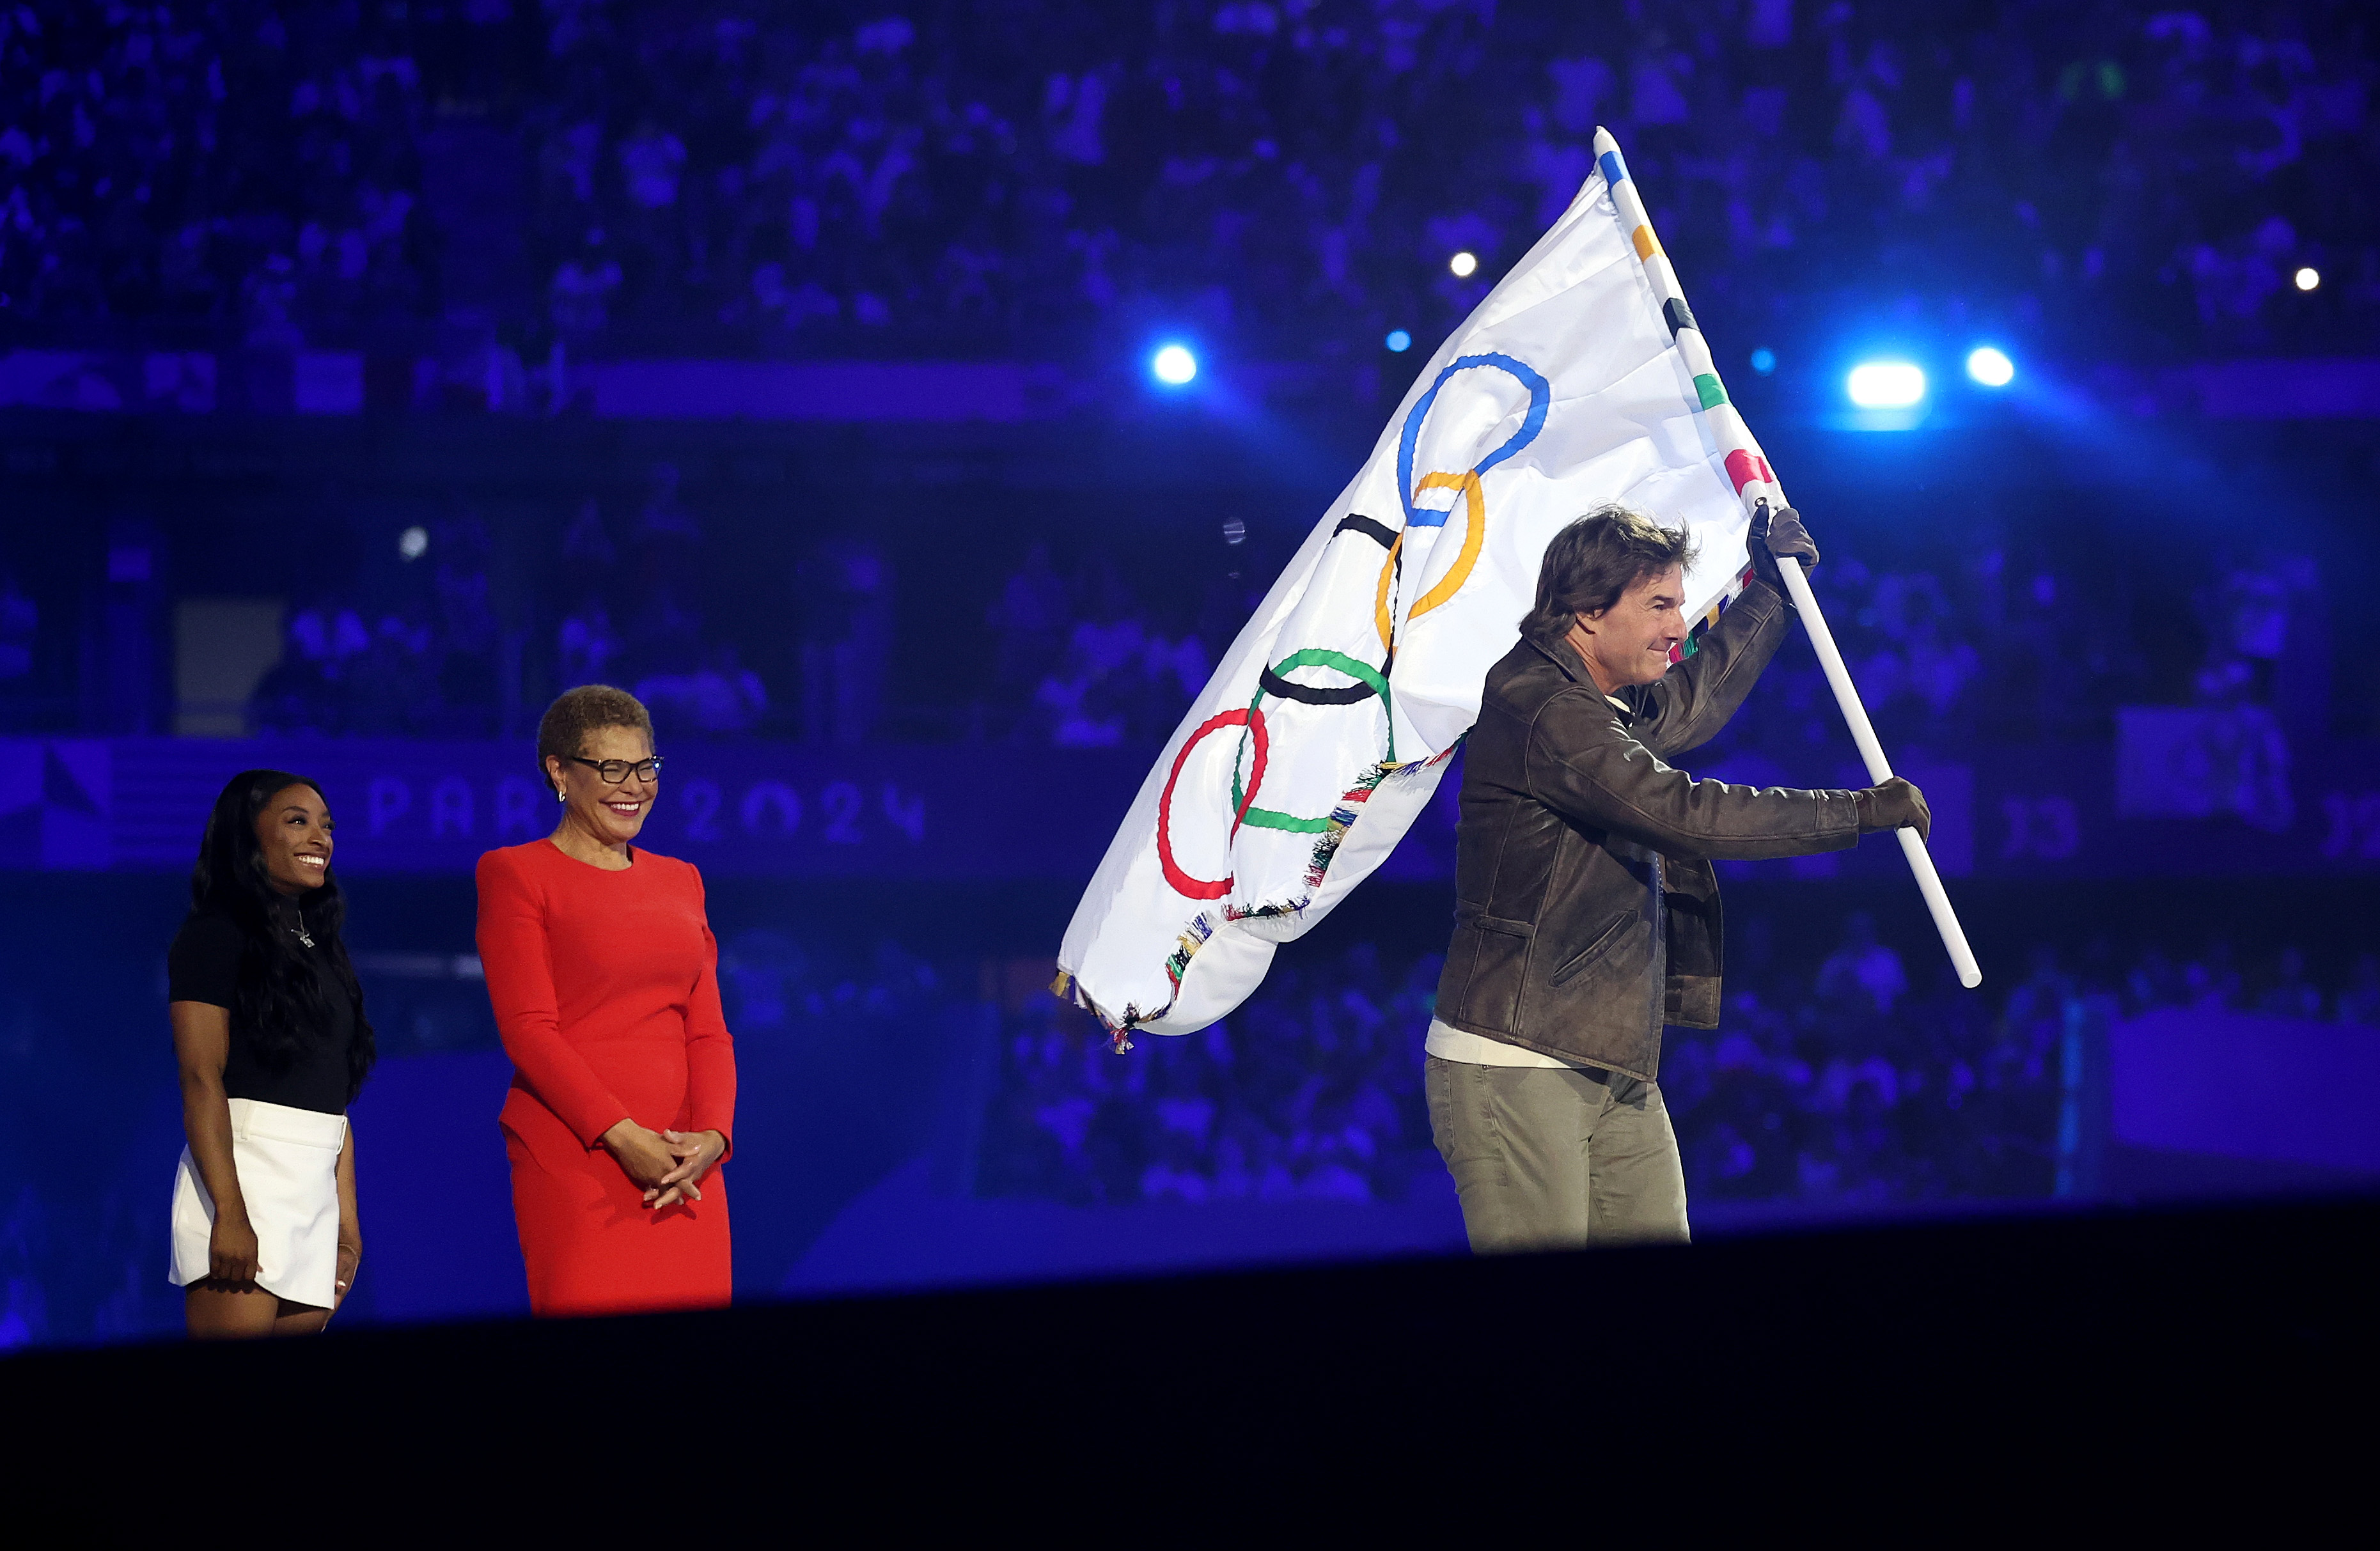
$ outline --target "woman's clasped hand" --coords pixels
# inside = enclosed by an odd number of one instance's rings
[[[641,1188],[645,1206],[657,1211],[687,1200],[702,1200],[698,1183],[727,1151],[724,1137],[715,1129],[686,1133],[673,1129],[656,1133],[625,1118],[602,1134],[601,1143],[629,1178]]]

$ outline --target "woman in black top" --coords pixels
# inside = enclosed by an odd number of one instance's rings
[[[351,1285],[360,1255],[352,1140],[344,1115],[373,1061],[373,1042],[357,980],[339,935],[345,908],[330,866],[334,826],[322,791],[311,780],[278,770],[248,770],[232,779],[213,805],[192,878],[193,908],[169,951],[170,1016],[178,1063],[187,1137],[174,1199],[173,1281],[186,1288],[186,1322],[193,1337],[302,1334],[322,1330]]]

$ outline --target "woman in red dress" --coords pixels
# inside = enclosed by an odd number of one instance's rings
[[[647,709],[624,690],[593,685],[566,691],[546,712],[538,733],[540,763],[564,813],[552,837],[485,854],[478,866],[479,944],[498,1029],[516,1072],[501,1116],[532,1312],[540,1316],[726,1305],[732,1284],[728,1206],[722,1179],[712,1170],[729,1151],[735,1094],[734,1048],[722,1014],[701,879],[694,866],[631,846],[657,794],[659,768]]]

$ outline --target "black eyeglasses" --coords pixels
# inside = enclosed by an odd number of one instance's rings
[[[598,761],[572,755],[571,761],[595,770],[605,783],[616,786],[625,783],[632,775],[646,781],[658,780],[662,760],[657,756],[635,762],[615,759]]]

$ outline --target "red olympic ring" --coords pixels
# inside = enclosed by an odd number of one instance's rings
[[[1193,878],[1178,866],[1168,834],[1170,807],[1175,786],[1191,752],[1206,735],[1230,726],[1246,725],[1252,735],[1254,750],[1250,780],[1234,814],[1231,833],[1234,838],[1245,812],[1253,803],[1263,780],[1268,757],[1269,738],[1262,711],[1253,707],[1221,712],[1203,722],[1184,743],[1174,761],[1161,796],[1157,820],[1157,850],[1165,878],[1179,893],[1193,899],[1219,899],[1231,889],[1232,877],[1214,883]]]

